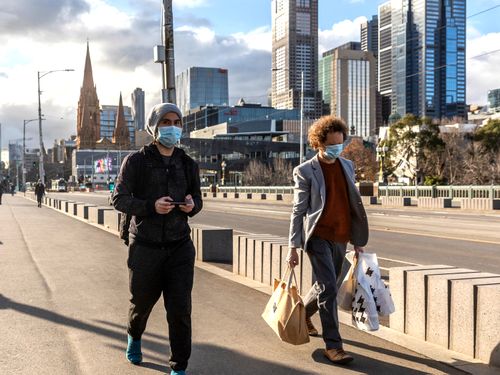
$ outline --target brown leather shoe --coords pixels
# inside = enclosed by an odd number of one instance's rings
[[[319,335],[318,331],[314,326],[312,322],[310,317],[306,317],[306,323],[308,331],[308,334],[311,336],[317,336]]]
[[[325,349],[324,354],[329,360],[335,364],[346,364],[352,362],[354,358],[348,354],[342,349]]]

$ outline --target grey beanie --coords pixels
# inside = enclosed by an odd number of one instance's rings
[[[173,112],[177,114],[181,120],[182,125],[182,113],[180,109],[175,104],[171,103],[162,103],[154,106],[153,107],[148,115],[146,129],[151,136],[155,137],[156,133],[157,126],[159,122],[163,117],[166,113]]]

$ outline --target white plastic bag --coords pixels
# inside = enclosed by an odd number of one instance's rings
[[[394,304],[388,288],[383,281],[381,277],[376,254],[372,253],[360,253],[358,259],[357,265],[354,271],[354,276],[356,280],[356,284],[352,304],[352,317],[353,323],[358,329],[370,331],[378,330],[379,326],[378,315],[385,316],[395,312]]]

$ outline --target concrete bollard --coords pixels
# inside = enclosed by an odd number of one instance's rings
[[[266,268],[266,273],[270,274],[270,264],[271,260],[269,256],[270,255],[267,251],[270,247],[269,245],[271,242],[278,241],[282,243],[286,243],[286,238],[281,238],[276,236],[276,238],[271,240],[265,239],[256,239],[254,242],[255,247],[254,258],[254,273],[253,280],[263,283],[264,277],[264,268]],[[266,244],[268,245],[266,248]],[[264,265],[266,262],[266,266]]]
[[[479,279],[457,280],[451,280],[450,339],[450,349],[472,357],[474,356],[475,338],[474,329],[475,331],[475,320],[477,317],[477,302],[475,297],[477,294],[477,286],[482,285],[487,285],[496,283],[500,284],[500,275],[495,278]],[[493,305],[500,303],[500,301],[489,301]]]
[[[395,307],[395,312],[389,316],[390,328],[394,329],[405,334],[406,303],[407,287],[407,276],[409,272],[439,269],[445,269],[450,268],[450,266],[442,265],[430,265],[428,266],[416,266],[394,267],[389,269],[389,276],[391,293]]]
[[[475,272],[472,270],[447,266],[442,269],[423,270],[408,272],[406,282],[405,322],[405,333],[423,340],[426,338],[426,310],[427,306],[426,304],[427,282],[429,275],[451,274],[470,273]]]
[[[244,261],[245,263],[244,255],[246,240],[246,235],[242,234],[237,234],[233,236],[233,274],[244,274]]]
[[[275,279],[281,279],[283,275],[284,270],[283,266],[285,262],[285,258],[288,251],[288,244],[271,243],[271,247],[272,251],[271,256],[271,285],[273,285]]]
[[[113,211],[113,209],[112,208],[104,207],[90,206],[88,209],[88,218],[89,222],[94,223],[101,225],[104,225],[104,211]]]
[[[233,243],[233,236],[232,229],[207,226],[198,226],[197,231],[197,240],[195,244],[197,252],[197,258],[202,261],[209,262],[233,262],[233,251],[232,247]]]
[[[262,256],[262,252],[261,241],[257,246],[257,240],[274,240],[280,237],[275,236],[267,234],[253,234],[247,237],[246,248],[246,263],[245,276],[251,279],[255,279],[256,264],[255,260],[260,261]]]
[[[264,241],[263,257],[262,278],[262,282],[267,285],[273,285],[274,277],[280,278],[281,256],[281,251],[282,247],[280,246],[281,244],[286,251],[288,243],[287,238],[278,238],[280,239],[269,241]],[[275,266],[273,258],[274,259],[277,255],[278,260]],[[274,271],[274,267],[279,268]],[[275,254],[276,251],[279,254]]]
[[[115,210],[111,210],[107,211],[104,211],[104,226],[109,229],[116,231],[119,231],[119,226],[121,215],[121,213]]]
[[[301,251],[301,270],[300,289],[300,293],[304,296],[311,288],[313,284],[313,272],[311,263],[308,255],[303,251]]]
[[[84,219],[88,219],[89,215],[89,207],[97,207],[94,205],[92,205],[84,203],[85,204],[78,204],[77,207],[77,216]]]
[[[500,284],[495,284],[491,285],[485,285],[477,286],[477,311],[475,335],[475,357],[492,366],[500,367],[500,328],[499,324],[500,310]]]
[[[452,280],[471,279],[478,279],[490,277],[494,277],[497,275],[490,273],[475,272],[471,273],[429,275],[427,278],[427,303],[426,336],[426,341],[439,345],[445,348],[449,348],[450,314],[450,309],[451,297],[450,293]]]

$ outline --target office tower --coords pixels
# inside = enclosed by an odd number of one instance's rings
[[[392,112],[402,115],[407,113],[434,118],[466,117],[466,108],[465,99],[466,91],[465,74],[466,20],[465,16],[466,0],[391,0],[392,42]]]
[[[361,42],[361,50],[366,51],[371,51],[376,57],[378,54],[378,16],[374,15],[371,20],[369,20],[361,24],[360,28]]]
[[[351,42],[338,47],[324,53],[320,61],[321,73],[319,79],[322,84],[321,88],[330,99],[331,114],[341,118],[346,122],[350,134],[366,138],[374,135],[376,126],[376,97],[375,58],[371,52],[360,50],[360,44]]]
[[[500,112],[500,89],[495,89],[493,90],[489,90],[488,93],[488,109],[493,112]]]
[[[303,93],[303,99],[304,117],[313,119],[320,117],[322,113],[321,94],[318,90],[317,76],[318,72],[318,0],[272,0],[271,4],[272,10],[272,106],[278,108],[299,109],[301,105],[301,93]],[[302,73],[303,75],[303,91],[302,88]]]
[[[176,76],[176,97],[177,103],[183,114],[187,114],[192,109],[199,108],[200,106],[215,105],[229,105],[228,74],[228,70],[220,68],[194,67],[190,68]]]
[[[381,4],[378,9],[378,62],[377,60],[378,67],[377,71],[378,77],[377,79],[378,89],[381,99],[381,117],[383,123],[387,123],[391,112],[392,80],[392,38],[391,5],[391,1]]]
[[[132,115],[134,119],[134,125],[136,130],[145,130],[145,95],[144,91],[140,88],[136,88],[131,95],[132,105]]]
[[[105,138],[111,142],[113,138],[116,126],[118,114],[119,106],[113,105],[102,105],[100,117],[100,136],[103,140]],[[130,143],[132,146],[135,145],[135,125],[134,120],[132,116],[132,112],[131,107],[127,106],[123,106],[123,111],[125,122],[129,132],[130,139]],[[116,149],[121,146],[117,145],[116,147],[110,146]]]

